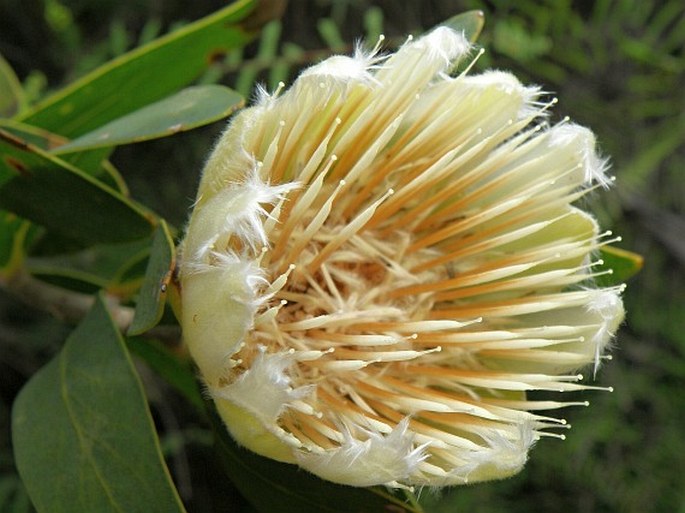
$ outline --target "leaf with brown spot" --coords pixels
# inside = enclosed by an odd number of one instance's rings
[[[108,243],[129,241],[149,236],[157,222],[154,214],[70,164],[0,129],[0,152],[4,157],[0,161],[0,208],[40,225],[61,236],[80,244]]]

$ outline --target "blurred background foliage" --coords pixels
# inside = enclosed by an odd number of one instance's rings
[[[336,52],[348,52],[360,35],[374,41],[382,31],[391,45],[400,44],[407,32],[420,32],[459,12],[473,8],[485,11],[487,24],[478,42],[487,50],[474,69],[493,67],[512,70],[525,82],[536,83],[560,98],[552,120],[566,116],[595,130],[603,153],[611,157],[618,185],[608,192],[598,192],[588,200],[604,226],[623,236],[621,245],[645,256],[645,269],[630,281],[625,297],[629,317],[619,334],[612,360],[597,377],[600,384],[616,388],[614,393],[592,393],[590,408],[569,411],[566,416],[574,426],[566,441],[545,440],[533,451],[525,471],[510,480],[455,489],[440,498],[425,489],[422,496],[435,512],[685,512],[685,440],[683,424],[685,417],[685,199],[685,4],[680,0],[519,1],[435,0],[291,0],[282,20],[267,25],[260,39],[243,51],[233,52],[215,61],[199,81],[224,83],[248,95],[257,81],[273,89],[279,81],[290,82],[300,68]],[[1,0],[0,5],[0,52],[18,73],[31,103],[120,54],[225,5],[221,0]],[[191,512],[252,511],[222,475],[212,456],[211,434],[204,419],[144,367],[140,367],[167,458],[182,498]],[[0,512],[27,512],[33,510],[15,472],[9,436],[9,411],[14,397],[25,381],[57,351],[70,329],[47,315],[14,302],[2,293],[0,300]],[[220,122],[179,136],[119,148],[111,160],[123,173],[133,196],[179,227],[184,224],[205,156],[224,124]]]

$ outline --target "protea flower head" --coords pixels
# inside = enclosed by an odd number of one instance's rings
[[[592,131],[565,120],[550,127],[545,117],[553,101],[543,102],[540,88],[523,86],[513,75],[495,70],[478,75],[449,73],[471,52],[464,35],[443,26],[388,55],[359,51],[353,57],[335,56],[304,71],[287,92],[261,93],[256,105],[235,116],[208,160],[183,245],[181,272],[184,338],[218,410],[234,440],[258,454],[298,465],[327,480],[355,486],[442,486],[504,477],[521,470],[531,446],[543,435],[560,437],[566,422],[545,412],[579,402],[527,399],[529,390],[561,392],[588,389],[577,370],[589,364],[597,366],[623,315],[620,288],[594,287],[596,252],[607,241],[593,217],[573,205],[592,188],[609,185],[605,161],[597,156]]]

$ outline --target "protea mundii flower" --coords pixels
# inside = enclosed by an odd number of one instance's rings
[[[526,399],[529,391],[561,392],[588,389],[577,370],[600,360],[623,315],[620,289],[594,286],[598,249],[609,240],[593,217],[573,205],[592,188],[609,185],[605,161],[597,156],[593,132],[566,120],[552,126],[545,118],[554,100],[544,102],[540,88],[523,86],[513,75],[495,70],[476,75],[450,73],[472,48],[462,33],[441,27],[388,55],[358,50],[353,57],[335,56],[303,72],[288,91],[261,92],[257,102],[234,118],[208,159],[182,249],[183,329],[189,350],[228,430],[239,444],[275,460],[296,463],[324,479],[354,486],[450,485],[504,477],[521,470],[530,447],[542,436],[558,436],[567,423],[544,412],[581,402]]]

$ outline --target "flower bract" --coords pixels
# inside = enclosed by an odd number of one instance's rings
[[[462,34],[442,26],[386,55],[358,50],[354,57],[335,56],[303,72],[289,90],[260,94],[258,101],[233,119],[208,159],[182,248],[181,276],[184,338],[227,429],[239,444],[267,457],[296,464],[325,479],[352,486],[443,486],[506,477],[522,469],[531,446],[542,436],[561,437],[566,422],[547,411],[585,402],[528,397],[534,391],[562,392],[589,389],[578,370],[590,364],[597,367],[623,316],[620,288],[595,287],[597,250],[610,239],[593,217],[576,206],[588,190],[609,185],[606,161],[597,155],[593,132],[566,120],[552,125],[546,116],[555,101],[545,101],[541,88],[522,85],[513,75],[498,70],[475,74],[453,71],[467,62],[472,47]]]

